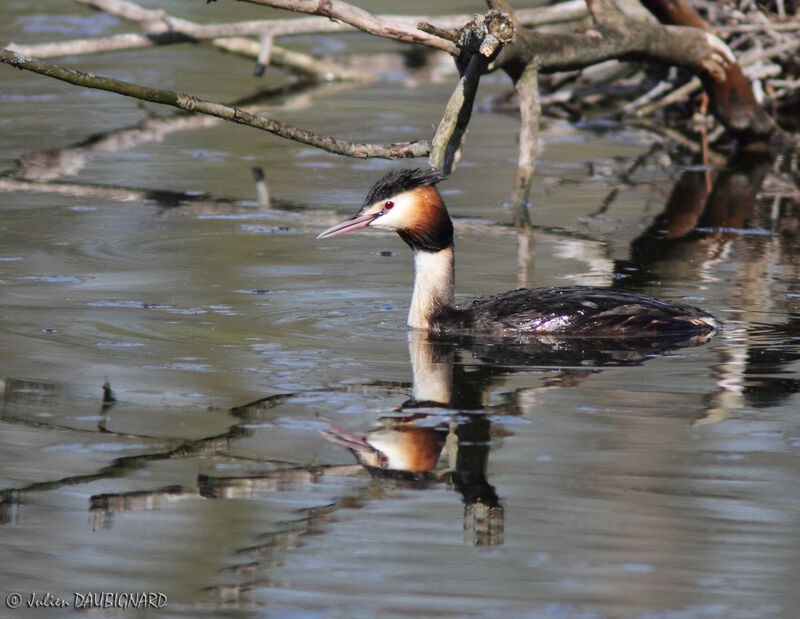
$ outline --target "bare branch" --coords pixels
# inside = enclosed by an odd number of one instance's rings
[[[318,15],[343,22],[363,31],[374,35],[398,40],[410,43],[416,43],[443,50],[452,55],[458,55],[458,47],[452,42],[436,36],[418,30],[415,25],[410,25],[396,20],[380,18],[360,8],[338,0],[327,0],[323,1],[315,0],[239,0],[243,1],[307,14]]]
[[[444,29],[424,21],[417,24],[418,29],[429,34],[448,40],[455,43],[458,38],[458,33],[456,32]]]
[[[779,32],[790,32],[800,30],[800,21],[793,21],[795,22],[781,23],[751,24],[743,24],[728,26],[715,26],[714,31],[720,33],[762,32],[776,31]]]
[[[391,158],[418,157],[427,155],[430,150],[430,142],[421,141],[387,144],[371,144],[355,143],[327,136],[323,136],[274,120],[254,115],[239,108],[200,99],[188,94],[162,89],[155,89],[119,80],[87,74],[40,61],[6,49],[0,49],[0,61],[22,69],[28,70],[79,86],[109,91],[139,99],[172,106],[180,109],[202,113],[263,130],[284,138],[310,145],[330,152],[360,158],[376,157]]]
[[[540,105],[538,83],[538,72],[536,64],[531,62],[517,82],[516,87],[520,101],[521,122],[518,166],[512,199],[512,206],[514,210],[515,224],[518,229],[529,227],[530,222],[526,205],[528,198],[534,173],[538,139],[538,132],[540,113]]]
[[[285,36],[324,32],[340,32],[350,30],[347,26],[326,20],[314,18],[277,20],[258,20],[230,23],[203,25],[170,15],[162,10],[148,10],[126,0],[78,0],[78,1],[122,18],[147,24],[149,33],[170,32],[182,32],[198,39],[208,39],[231,36],[261,36],[269,34],[276,36]]]
[[[192,40],[184,35],[174,33],[158,34],[149,34],[127,33],[112,36],[87,39],[81,39],[32,45],[20,45],[10,42],[7,48],[27,56],[42,58],[50,58],[64,56],[83,55],[124,50],[137,49]]]
[[[149,10],[127,0],[77,0],[114,16],[140,23],[148,32],[140,34],[125,34],[92,39],[83,39],[38,45],[26,46],[11,45],[10,49],[39,59],[68,55],[76,55],[141,48],[186,41],[201,40],[211,38],[214,45],[225,50],[256,58],[262,55],[262,47],[248,39],[230,37],[230,35],[259,35],[262,41],[280,35],[298,34],[310,30],[319,31],[322,21],[335,27],[327,30],[340,31],[344,29],[330,21],[315,18],[272,21],[255,21],[205,26],[169,15],[163,10]],[[330,80],[336,79],[343,80],[372,81],[375,77],[362,71],[350,69],[274,45],[269,49],[275,65]]]
[[[459,82],[450,97],[442,119],[433,138],[431,152],[429,156],[429,166],[436,168],[440,168],[448,174],[452,171],[456,156],[461,147],[470,117],[479,80],[485,67],[479,54],[474,54]]]
[[[675,89],[669,94],[657,100],[650,104],[642,106],[636,113],[637,116],[646,116],[657,110],[681,100],[685,98],[701,88],[702,84],[699,78],[693,78],[681,86]]]
[[[323,60],[274,44],[270,47],[269,64],[278,67],[284,67],[290,70],[326,80],[352,81],[364,83],[374,81],[376,76],[370,73]],[[253,58],[257,58],[263,49],[261,44],[248,38],[240,37],[227,37],[213,40],[213,44],[220,49],[233,53]]]
[[[322,17],[276,20],[264,20],[204,25],[169,15],[163,10],[149,10],[127,0],[76,0],[82,3],[124,19],[140,23],[145,31],[140,33],[129,33],[97,38],[80,39],[33,45],[9,44],[8,49],[39,59],[137,49],[189,41],[211,40],[212,44],[227,51],[257,58],[261,48],[243,36],[272,37],[272,38],[299,34],[349,32],[358,30],[353,26]],[[364,72],[346,68],[277,46],[273,44],[271,58],[277,66],[285,66],[290,69],[321,76],[325,79],[363,80],[375,78]],[[563,22],[581,18],[588,14],[583,0],[568,0],[557,5],[517,11],[517,16],[522,23],[534,25]],[[435,22],[427,32],[441,37],[447,29],[460,28],[472,19],[472,15],[421,17],[386,15],[377,19],[401,23],[410,29],[418,27],[421,19]]]

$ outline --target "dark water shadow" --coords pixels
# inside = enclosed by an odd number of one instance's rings
[[[677,180],[662,211],[653,220],[652,224],[630,244],[630,259],[615,261],[614,270],[618,286],[631,289],[639,289],[660,278],[658,272],[669,270],[671,264],[682,262],[687,254],[698,256],[695,272],[700,270],[706,262],[718,259],[730,241],[742,234],[758,233],[747,224],[754,212],[759,191],[777,156],[777,152],[770,149],[737,150],[729,159],[724,167],[718,170],[697,166],[687,168]]]
[[[222,119],[180,111],[156,116],[142,107],[142,118],[137,124],[108,131],[93,133],[84,139],[65,146],[28,152],[11,167],[0,172],[0,192],[14,191],[53,194],[102,199],[114,202],[138,202],[153,203],[164,210],[190,206],[197,212],[210,213],[229,213],[243,210],[237,200],[204,193],[178,191],[163,187],[146,187],[68,180],[79,175],[95,156],[119,153],[139,146],[162,143],[170,138],[171,134],[198,131],[223,122]],[[261,87],[227,104],[253,112],[278,109],[282,104],[293,109],[310,107],[316,99],[358,87],[356,83],[321,84],[312,79],[299,79],[292,82],[271,87]],[[253,167],[253,175],[258,205],[264,209],[297,210],[297,205],[292,201],[270,199],[262,168]],[[252,206],[245,206],[244,211],[252,210]]]
[[[784,404],[795,394],[800,393],[800,377],[794,369],[800,360],[800,352],[796,344],[800,339],[800,312],[791,315],[785,323],[773,325],[751,325],[747,330],[748,344],[743,363],[743,395],[746,405],[758,409],[766,409]]]

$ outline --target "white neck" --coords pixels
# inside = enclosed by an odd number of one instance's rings
[[[422,329],[430,329],[432,316],[436,311],[446,307],[452,307],[454,303],[454,254],[452,246],[436,252],[415,250],[415,281],[407,323],[410,327]]]

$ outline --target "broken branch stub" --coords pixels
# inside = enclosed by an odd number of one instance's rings
[[[456,61],[460,72],[463,73],[473,56],[478,55],[486,68],[497,56],[505,45],[513,43],[515,39],[515,28],[511,17],[507,14],[495,9],[491,9],[484,14],[476,14],[471,22],[465,25],[458,33],[457,44],[460,51]]]
[[[429,162],[432,167],[437,167],[449,174],[452,170],[457,154],[461,147],[470,118],[480,78],[491,61],[495,59],[505,44],[514,40],[514,25],[508,14],[493,9],[482,15],[475,15],[472,21],[459,31],[457,42],[459,49],[459,54],[456,60],[461,77],[448,102],[442,119],[433,138]]]

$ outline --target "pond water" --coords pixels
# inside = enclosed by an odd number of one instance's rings
[[[798,602],[796,567],[800,561],[800,279],[798,191],[781,171],[790,156],[718,156],[707,169],[692,153],[649,131],[610,124],[545,124],[532,197],[533,235],[516,234],[508,202],[515,169],[518,119],[486,111],[475,114],[461,164],[441,188],[456,223],[458,300],[526,285],[617,285],[700,306],[724,320],[725,329],[706,342],[659,344],[429,340],[405,329],[412,270],[411,254],[397,237],[374,232],[317,241],[315,235],[357,207],[374,179],[399,163],[344,159],[234,125],[188,118],[107,93],[89,92],[1,65],[0,106],[0,384],[0,581],[2,616],[8,594],[46,596],[80,604],[90,592],[162,593],[167,604],[158,615],[371,616],[790,617]],[[456,78],[399,66],[386,80],[360,87],[325,85],[265,100],[267,113],[290,123],[346,138],[382,142],[428,137]],[[279,71],[254,79],[249,61],[181,44],[172,48],[59,59],[64,65],[228,101],[286,81]],[[0,38],[24,43],[128,31],[130,26],[80,7],[53,1],[34,14],[26,2],[3,6]],[[502,76],[489,76],[480,87],[481,108],[510,86]],[[396,47],[350,34],[346,44],[373,56]],[[341,37],[298,37],[299,48],[338,51]],[[260,17],[255,7],[236,7],[226,20]],[[451,2],[441,10],[477,11],[469,2]],[[200,3],[183,16],[202,20]]]

